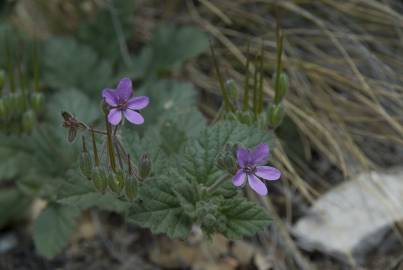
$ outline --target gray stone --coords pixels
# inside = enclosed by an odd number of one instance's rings
[[[326,193],[315,202],[309,211],[308,215],[298,220],[293,227],[292,231],[301,247],[308,250],[317,250],[350,262],[360,261],[365,254],[380,243],[387,232],[395,222],[403,221],[403,169],[396,169],[388,172],[375,172],[363,173]]]

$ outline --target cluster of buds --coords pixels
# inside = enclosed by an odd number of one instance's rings
[[[121,194],[123,191],[127,198],[131,200],[136,197],[138,186],[141,183],[150,175],[151,163],[147,154],[143,154],[137,169],[129,155],[124,154],[123,150],[120,145],[115,149],[116,157],[119,165],[110,166],[111,163],[107,161],[103,162],[99,156],[95,139],[95,134],[92,133],[92,156],[85,143],[85,136],[82,140],[82,151],[80,157],[80,170],[83,176],[92,182],[97,190],[103,193],[108,190],[114,193]],[[107,159],[111,160],[111,156],[109,153]]]
[[[231,79],[224,82],[221,74],[213,48],[211,50],[223,100],[224,118],[231,120],[235,120],[245,124],[256,124],[262,127],[268,127],[273,130],[280,125],[284,117],[284,110],[283,101],[288,89],[288,80],[287,75],[283,70],[282,66],[283,44],[283,36],[279,27],[277,29],[277,57],[276,66],[273,78],[273,87],[275,95],[272,101],[265,108],[264,91],[264,62],[263,64],[264,55],[263,48],[259,54],[256,54],[252,61],[249,56],[249,47],[248,49],[243,87],[238,87],[237,83]]]
[[[22,83],[21,82],[20,88],[16,88],[14,81],[10,77],[13,75],[8,75],[9,79],[6,85],[6,74],[4,71],[0,71],[0,131],[19,133],[28,133],[35,127],[37,116],[42,112],[44,101],[44,95],[37,89],[32,90]]]
[[[16,53],[12,52],[6,39],[5,53],[4,51],[5,61],[5,65],[4,70],[0,70],[0,132],[15,133],[29,133],[36,125],[38,116],[42,112],[44,103],[44,95],[40,92],[39,77],[39,61],[37,55],[37,49],[35,43],[32,49],[31,54],[25,55],[20,54],[20,50]],[[25,44],[20,45],[25,46]]]

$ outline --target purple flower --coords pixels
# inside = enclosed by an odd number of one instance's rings
[[[251,151],[242,147],[238,147],[237,152],[237,158],[238,164],[240,168],[235,175],[232,180],[233,184],[238,187],[243,185],[245,183],[245,179],[248,178],[248,182],[250,187],[257,193],[262,196],[267,195],[268,191],[266,185],[260,180],[276,180],[280,178],[281,172],[277,169],[273,167],[269,166],[262,166],[267,163],[269,156],[269,148],[267,144],[259,144]]]
[[[107,104],[111,107],[108,116],[108,120],[110,124],[114,125],[118,125],[122,119],[122,114],[130,122],[134,124],[139,125],[144,123],[144,119],[138,111],[148,106],[149,102],[149,98],[146,96],[131,97],[133,92],[132,87],[132,81],[128,78],[122,78],[119,83],[116,89],[107,88],[102,91],[102,96]]]

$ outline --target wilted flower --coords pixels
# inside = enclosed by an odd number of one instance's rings
[[[245,182],[246,177],[248,178],[248,182],[250,187],[261,196],[267,195],[268,191],[266,185],[260,180],[276,180],[280,178],[281,172],[277,169],[273,167],[269,166],[262,166],[267,163],[269,156],[269,148],[267,144],[259,144],[251,151],[242,147],[238,147],[237,152],[237,158],[239,169],[233,178],[232,182],[236,187],[242,186]]]
[[[134,124],[139,125],[144,123],[144,119],[138,111],[148,106],[149,102],[149,98],[145,96],[132,97],[132,81],[128,78],[124,78],[120,80],[118,85],[116,89],[108,88],[103,90],[102,95],[106,103],[110,106],[110,110],[108,116],[108,120],[110,124],[114,125],[118,125],[122,119],[122,114],[130,122]]]

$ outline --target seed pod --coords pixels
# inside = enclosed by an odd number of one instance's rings
[[[16,113],[15,106],[16,102],[15,101],[15,97],[13,93],[6,95],[3,98],[6,114],[7,116],[11,116],[15,114]]]
[[[34,111],[38,113],[39,112],[43,110],[44,100],[44,95],[41,93],[33,93],[31,96],[31,105]]]
[[[80,156],[80,170],[83,175],[89,180],[91,180],[92,172],[92,162],[90,154],[87,152],[82,152]]]
[[[283,72],[282,71],[279,77],[278,86],[274,85],[275,93],[275,98],[274,100],[276,104],[278,104],[282,101],[286,94],[288,90],[289,85],[288,78],[287,74]],[[276,80],[275,79],[273,80],[275,84],[276,82]],[[274,78],[275,78],[276,78],[276,74],[274,74]]]
[[[132,175],[133,176],[128,176],[126,180],[125,187],[125,192],[128,199],[131,200],[136,197],[138,188],[138,183],[136,178]]]
[[[14,93],[12,94],[14,105],[14,110],[16,113],[20,113],[25,111],[26,107],[26,95],[22,93]]]
[[[124,172],[120,171],[108,178],[108,185],[111,191],[116,193],[120,193],[122,190],[124,186],[125,182],[125,176]]]
[[[278,127],[281,123],[284,117],[285,112],[284,111],[282,104],[276,105],[277,104],[273,104],[269,107],[268,116],[268,123],[271,128],[275,128]]]
[[[6,115],[6,109],[4,104],[4,100],[0,97],[0,121],[3,117],[4,119]]]
[[[109,175],[103,168],[99,167],[95,167],[92,174],[92,178],[95,188],[99,191],[103,193],[104,193],[107,187]]]
[[[77,129],[72,127],[70,129],[69,127],[68,136],[68,142],[72,143],[75,139],[77,134]]]
[[[36,123],[36,118],[35,113],[31,110],[29,110],[25,112],[22,117],[22,126],[24,131],[26,132],[30,132],[34,127]]]
[[[139,169],[139,173],[141,178],[144,179],[148,177],[151,171],[151,161],[147,153],[145,153],[141,156],[140,160]]]

